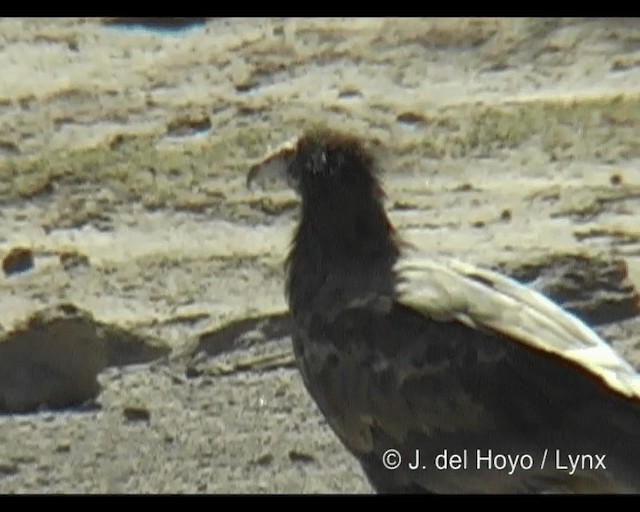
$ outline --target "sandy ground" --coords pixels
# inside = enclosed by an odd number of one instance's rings
[[[627,286],[640,285],[640,35],[638,20],[451,19],[435,20],[358,19],[246,20],[213,19],[179,36],[117,30],[96,19],[0,19],[0,253],[6,269],[0,279],[0,492],[267,493],[372,492],[354,459],[341,447],[304,391],[291,357],[281,266],[297,214],[295,197],[289,191],[255,192],[245,189],[246,170],[270,148],[315,123],[353,131],[379,144],[391,218],[406,237],[435,253],[452,254],[515,274],[534,264],[542,274],[560,257],[627,265]],[[640,368],[640,320],[618,309],[598,330]],[[11,253],[20,247],[32,252],[33,262],[23,261],[26,271],[13,273]]]

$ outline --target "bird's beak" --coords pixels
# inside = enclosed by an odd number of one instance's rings
[[[263,190],[274,190],[288,188],[297,188],[288,172],[289,165],[294,155],[297,139],[290,140],[269,152],[263,157],[252,165],[247,176],[247,187],[251,189],[256,186]]]

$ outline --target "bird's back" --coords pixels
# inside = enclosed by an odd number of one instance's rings
[[[638,401],[621,396],[575,364],[558,357],[515,343],[494,332],[474,329],[455,321],[443,322],[430,319],[412,309],[381,297],[329,314],[320,309],[297,318],[294,346],[305,384],[339,438],[361,462],[373,485],[380,491],[473,492],[595,492],[640,491],[640,406]],[[384,453],[396,449],[402,460],[397,469],[387,469],[383,462]]]

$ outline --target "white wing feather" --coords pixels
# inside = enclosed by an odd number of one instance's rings
[[[395,267],[399,282],[397,289],[399,302],[408,306],[438,321],[457,320],[473,328],[482,326],[506,335],[513,341],[555,354],[576,363],[590,372],[600,377],[613,389],[629,397],[640,398],[640,376],[631,365],[620,356],[590,328],[573,315],[565,311],[543,295],[501,274],[452,259],[431,259],[412,253],[401,256]]]

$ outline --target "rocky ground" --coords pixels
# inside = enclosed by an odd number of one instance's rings
[[[255,192],[244,187],[248,168],[269,149],[311,125],[323,124],[359,133],[379,146],[391,218],[406,237],[435,253],[452,254],[529,280],[584,317],[640,368],[640,324],[634,287],[640,285],[640,34],[638,20],[624,19],[285,19],[215,19],[179,32],[130,30],[109,19],[1,19],[0,24],[0,276],[0,492],[314,493],[371,491],[357,464],[338,443],[302,387],[291,356],[281,266],[297,214],[295,197],[289,191]]]

